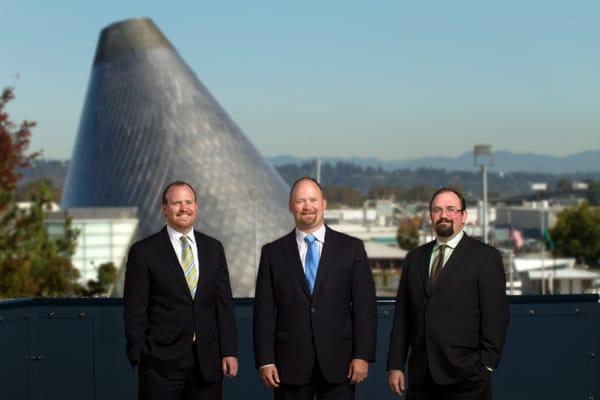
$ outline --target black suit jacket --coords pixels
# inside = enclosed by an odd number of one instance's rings
[[[156,369],[159,373],[167,374],[177,369],[186,352],[191,351],[193,334],[197,336],[195,348],[198,354],[202,377],[206,382],[216,381],[222,378],[221,365],[222,356],[236,356],[236,334],[234,308],[225,256],[221,242],[194,230],[198,253],[199,276],[196,297],[192,298],[183,272],[165,227],[159,232],[132,245],[127,261],[124,294],[124,315],[128,358],[134,364],[138,363]]]
[[[435,242],[431,242],[412,251],[407,255],[398,291],[388,357],[388,369],[404,369],[409,349],[408,376],[409,383],[423,383],[427,365],[434,381],[439,384],[450,384],[462,381],[480,372],[483,365],[493,368],[498,366],[509,320],[509,314],[503,265],[500,253],[496,249],[471,238],[465,234],[446,263],[433,287],[428,287],[429,264]]]
[[[281,381],[286,384],[305,384],[309,382],[317,359],[325,379],[332,383],[345,382],[351,359],[356,358],[373,361],[375,354],[376,332],[376,303],[373,279],[363,244],[360,240],[326,228],[325,240],[319,264],[313,296],[309,292],[299,255],[295,231],[263,247],[256,285],[254,313],[254,340],[255,362],[257,367],[274,363],[277,367]]]

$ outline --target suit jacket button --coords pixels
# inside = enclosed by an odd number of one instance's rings
[[[312,314],[313,313],[316,312],[316,309],[313,307],[312,306],[310,310]]]

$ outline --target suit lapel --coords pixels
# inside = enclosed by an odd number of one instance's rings
[[[451,274],[455,271],[460,268],[460,263],[466,259],[466,254],[468,250],[468,238],[465,233],[463,237],[453,251],[451,255],[444,266],[441,272],[431,291],[432,293],[436,291],[444,281],[446,281]]]
[[[204,293],[201,287],[205,284],[208,278],[207,275],[207,270],[206,265],[213,265],[209,261],[210,251],[205,240],[194,229],[194,234],[195,238],[198,257],[197,258],[196,263],[198,270],[198,277],[196,290],[196,294],[195,299],[200,294]],[[187,280],[186,282],[186,288],[187,286]],[[204,262],[200,261],[203,260]],[[189,293],[189,287],[188,290]]]
[[[299,282],[303,290],[308,297],[311,297],[310,291],[309,291],[301,261],[298,249],[298,245],[296,240],[295,229],[287,236],[284,247],[284,252],[291,270],[292,275],[294,275]]]
[[[165,226],[161,232],[158,243],[159,251],[163,257],[165,262],[165,266],[169,269],[168,273],[174,273],[177,281],[191,300],[191,293],[186,281],[184,273],[171,242]]]
[[[419,268],[421,279],[421,281],[424,291],[428,296],[429,292],[428,282],[429,278],[429,266],[432,253],[435,243],[434,241],[428,243],[423,247],[421,255],[419,262]]]
[[[317,270],[317,272],[313,294],[313,296],[316,294],[327,273],[331,268],[327,266],[328,262],[331,258],[331,254],[336,252],[334,249],[336,245],[336,237],[328,227],[326,227],[325,237],[323,246]]]

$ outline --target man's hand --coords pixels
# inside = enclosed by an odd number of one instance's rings
[[[280,382],[277,369],[275,365],[271,365],[263,367],[259,371],[261,378],[265,385],[271,389],[274,389],[279,387]]]
[[[224,377],[229,378],[233,378],[237,375],[238,369],[238,361],[236,357],[231,356],[227,356],[222,358],[222,370]]]
[[[368,362],[364,360],[360,359],[352,359],[349,368],[347,378],[351,379],[350,380],[350,384],[356,384],[360,383],[366,379],[368,374]]]
[[[405,389],[404,373],[400,370],[390,370],[388,376],[388,384],[392,392],[398,395],[402,396]]]

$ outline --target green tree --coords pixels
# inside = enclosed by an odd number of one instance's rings
[[[556,189],[560,191],[570,191],[572,188],[572,181],[564,177],[559,179],[556,185]]]
[[[34,127],[36,123],[25,121],[18,126],[10,120],[9,115],[5,111],[6,104],[11,101],[14,97],[12,89],[4,89],[0,98],[0,212],[6,209],[13,200],[14,191],[19,177],[18,168],[24,168],[30,166],[30,162],[40,154],[36,152],[28,155],[26,153],[29,146],[31,133],[30,129]]]
[[[588,181],[587,199],[590,205],[595,206],[600,206],[600,182],[598,181]]]
[[[576,257],[584,260],[587,262],[597,263],[600,258],[600,208],[590,207],[586,202],[578,206],[565,209],[558,214],[557,223],[551,231],[551,235],[556,247],[556,251],[559,255]]]
[[[396,238],[398,244],[400,248],[407,250],[412,250],[419,246],[419,228],[421,225],[421,219],[417,217],[413,217],[415,218],[401,220],[398,226]]]
[[[325,192],[329,208],[338,208],[343,206],[347,206],[356,207],[362,206],[364,199],[362,195],[356,190],[349,187],[335,186],[325,187]]]
[[[74,252],[77,233],[71,228],[71,220],[67,217],[65,221],[65,233],[62,237],[52,238],[48,235],[44,220],[50,205],[49,193],[43,182],[32,196],[32,206],[26,209],[19,208],[15,201],[15,189],[20,176],[17,169],[26,167],[39,153],[27,154],[31,134],[30,129],[36,124],[29,122],[24,122],[18,126],[12,122],[5,110],[6,104],[13,99],[12,89],[5,89],[0,100],[0,297],[51,296],[72,294],[78,287],[76,281],[79,275],[78,271],[72,266],[70,258]]]
[[[404,200],[409,201],[416,201],[429,202],[430,199],[435,190],[432,186],[426,185],[418,185],[409,189]]]
[[[108,294],[112,287],[116,281],[117,275],[117,269],[113,262],[110,262],[99,265],[97,272],[97,280],[89,280],[87,283],[87,288],[81,288],[81,294],[87,296],[99,296]]]
[[[382,185],[373,187],[369,192],[368,197],[370,199],[390,199],[390,198],[394,201],[400,199],[404,197],[406,193],[406,191],[403,187],[395,185],[388,186]]]
[[[46,178],[42,178],[31,181],[24,185],[20,185],[16,190],[15,195],[15,201],[28,201],[39,191],[39,187],[42,183],[46,188],[50,196],[50,200],[54,202],[59,203],[62,196],[62,188],[56,186],[50,179]]]

